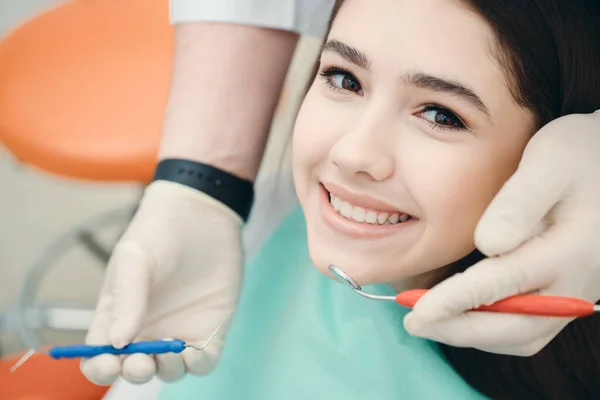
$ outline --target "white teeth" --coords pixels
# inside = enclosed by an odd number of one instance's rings
[[[354,206],[349,203],[338,198],[330,194],[330,202],[334,210],[346,218],[361,223],[366,222],[364,223],[379,225],[389,225],[404,222],[410,219],[410,215],[406,214],[393,213],[383,212],[379,213],[371,210],[368,211],[361,207]]]
[[[364,209],[359,207],[353,207],[352,212],[352,219],[358,222],[363,222],[365,219],[365,215],[366,213]]]
[[[337,211],[339,211],[342,203],[340,199],[335,197],[332,197],[331,202],[333,206],[333,208]]]
[[[367,223],[374,224],[378,222],[376,213],[372,211],[368,211],[370,212],[367,212],[365,220]]]
[[[351,218],[352,214],[352,206],[348,203],[343,201],[340,210],[341,215],[342,215],[347,218]]]

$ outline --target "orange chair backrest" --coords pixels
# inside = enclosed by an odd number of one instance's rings
[[[172,62],[174,29],[169,20],[168,0],[74,0],[66,3],[37,16],[16,29],[0,44],[0,140],[19,159],[53,173],[85,179],[121,179],[146,181],[151,177],[160,140],[163,115],[169,91]],[[89,163],[74,162],[89,153]],[[109,168],[105,172],[86,169]],[[128,158],[129,162],[124,164],[119,160]]]
[[[0,360],[0,399],[17,400],[101,400],[110,388],[97,386],[88,381],[79,370],[79,360],[75,359],[65,360],[55,360],[46,355],[36,354],[12,374],[10,369],[21,355],[10,357]]]

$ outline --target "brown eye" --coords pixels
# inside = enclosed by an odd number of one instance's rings
[[[351,92],[359,94],[362,94],[363,90],[360,83],[350,72],[335,68],[324,71],[320,74],[325,78],[326,82],[331,89],[342,92]]]
[[[354,92],[358,92],[361,90],[361,86],[359,82],[351,76],[347,74],[338,73],[330,77],[330,82],[336,87],[349,91]]]
[[[465,127],[464,123],[452,112],[444,108],[440,107],[432,106],[427,106],[422,112],[422,117],[432,125],[435,127],[450,129],[464,129]]]
[[[342,77],[340,84],[341,87],[345,90],[351,91],[355,92],[360,91],[361,88],[359,83],[351,77],[346,75]],[[339,75],[338,75],[333,78],[337,79],[341,76]]]

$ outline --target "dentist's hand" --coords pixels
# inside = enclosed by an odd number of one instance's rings
[[[232,315],[239,295],[242,271],[241,219],[230,209],[203,193],[176,183],[156,181],[147,188],[135,217],[115,248],[109,264],[94,319],[86,340],[90,344],[110,344],[121,347],[133,341],[177,338],[196,345],[202,345],[221,323]],[[166,381],[180,380],[186,373],[200,375],[209,372],[216,366],[228,324],[225,323],[207,347],[201,351],[186,349],[182,353],[151,356],[138,354],[121,357],[110,355],[103,355],[82,361],[82,371],[89,380],[100,385],[109,385],[119,376],[133,383],[143,383],[155,376]]]
[[[457,347],[471,347],[493,353],[526,356],[535,354],[548,344],[571,320],[566,319],[472,312],[464,311],[514,295],[537,291],[541,294],[572,296],[595,302],[600,299],[600,112],[588,115],[571,115],[559,118],[542,128],[529,143],[517,171],[500,191],[482,217],[475,233],[475,241],[479,250],[489,257],[467,270],[440,283],[419,301],[405,320],[405,327],[412,334]]]

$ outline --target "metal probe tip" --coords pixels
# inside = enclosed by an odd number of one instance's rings
[[[202,346],[198,347],[191,344],[185,344],[184,347],[187,347],[192,348],[196,350],[202,350],[208,346],[208,345],[213,339],[216,335],[220,329],[228,319],[228,318],[224,320],[223,320],[217,328],[206,341]]]

